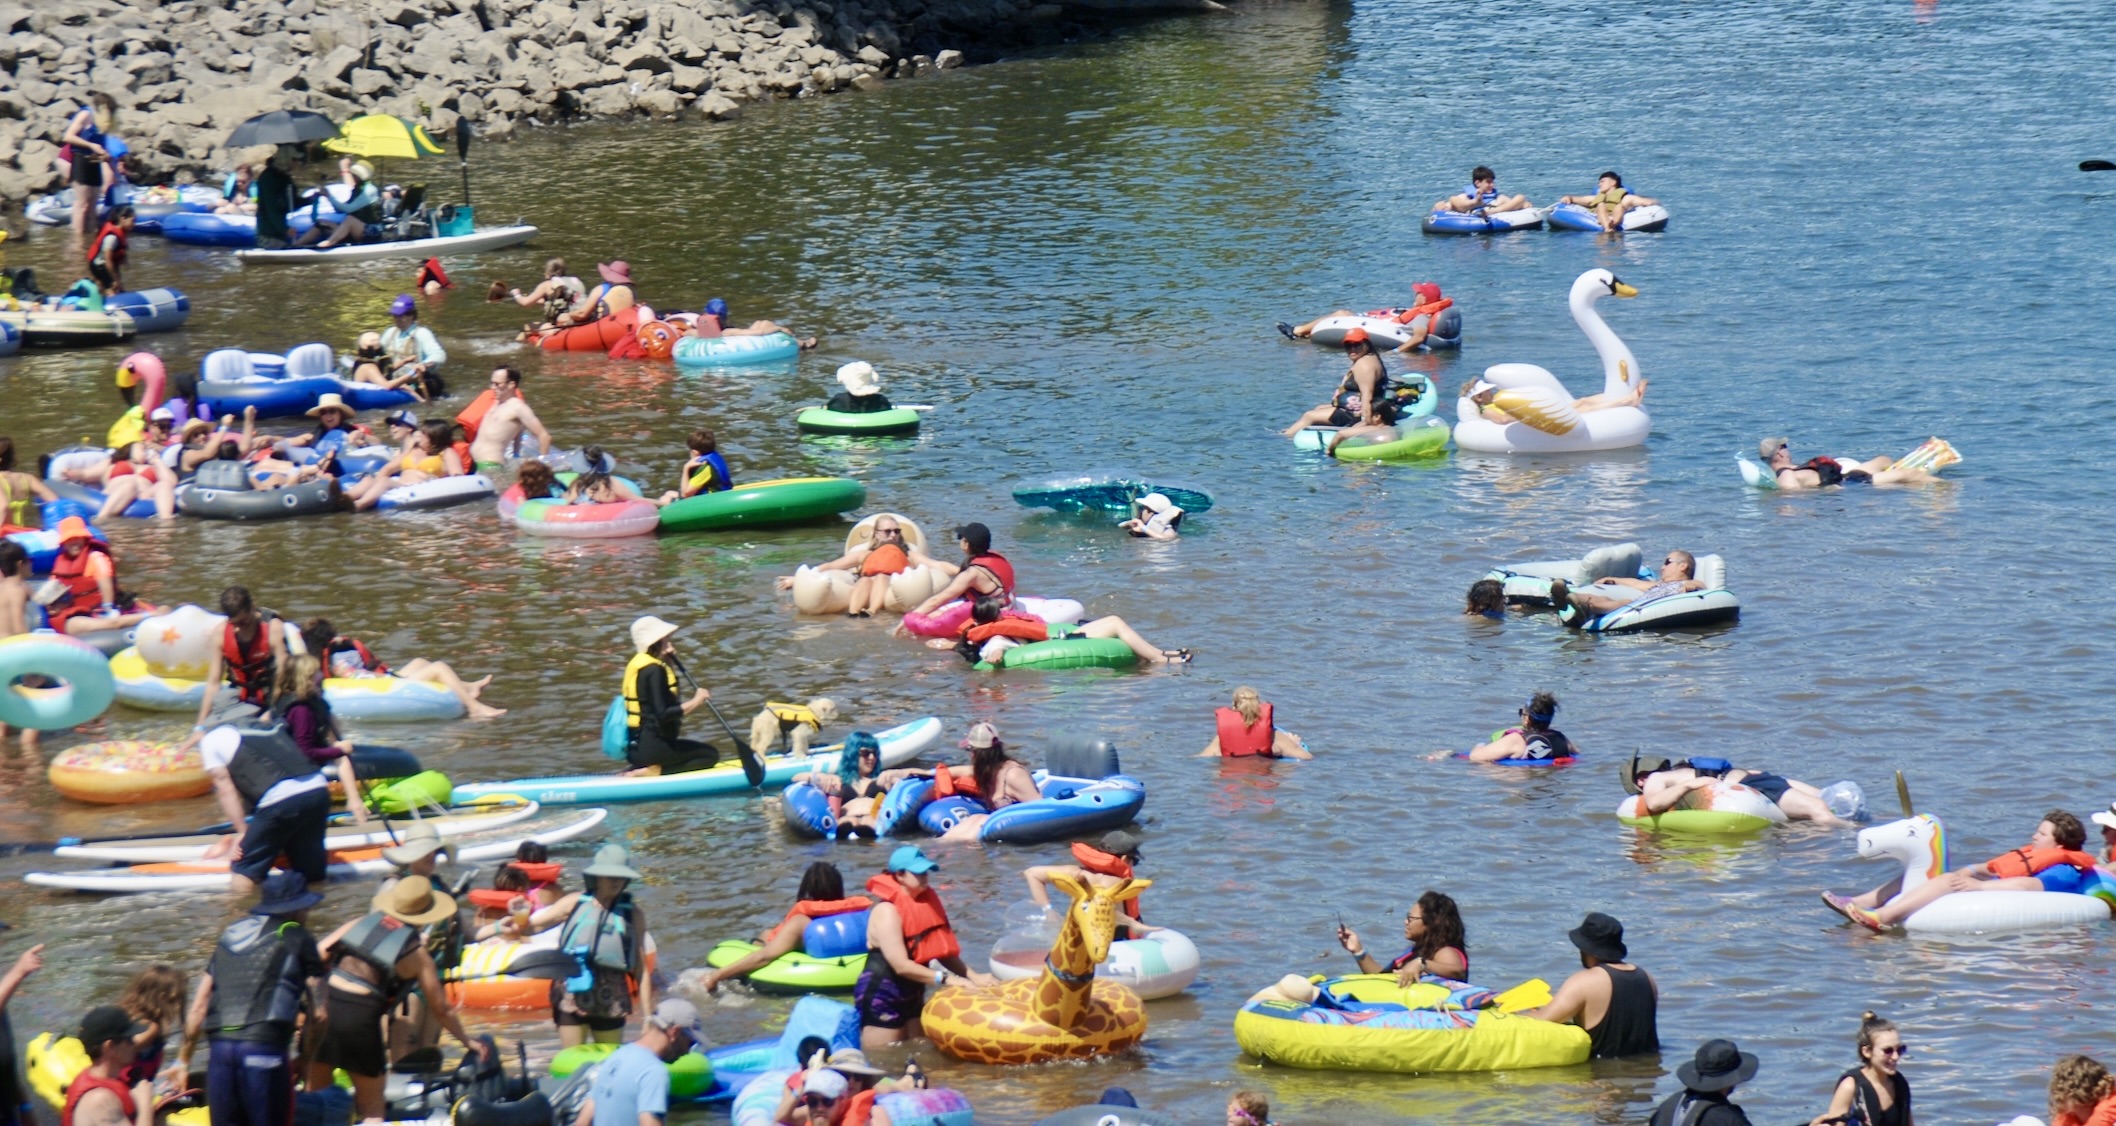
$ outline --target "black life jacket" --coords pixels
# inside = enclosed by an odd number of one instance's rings
[[[381,912],[373,912],[359,920],[340,939],[334,951],[335,955],[357,957],[375,968],[380,978],[377,988],[392,1002],[405,991],[405,982],[394,972],[398,962],[421,945],[422,935],[420,929]]]
[[[319,769],[294,743],[284,728],[276,727],[268,730],[243,732],[240,748],[232,758],[227,769],[231,780],[249,808],[253,810],[265,793],[280,782],[316,774]]]
[[[225,929],[208,965],[214,984],[206,1022],[211,1038],[285,1045],[290,1039],[305,996],[305,984],[295,950],[303,931],[299,923],[284,919],[274,928],[272,919],[250,915]]]

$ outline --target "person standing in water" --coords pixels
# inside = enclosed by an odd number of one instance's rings
[[[1622,923],[1608,914],[1592,912],[1567,936],[1578,949],[1583,969],[1569,976],[1546,1005],[1521,1013],[1524,1017],[1577,1025],[1590,1035],[1590,1058],[1617,1058],[1658,1052],[1657,1019],[1658,987],[1646,972],[1629,962]]]
[[[1861,1065],[1839,1076],[1828,1109],[1811,1121],[1810,1126],[1855,1122],[1865,1126],[1913,1126],[1910,1085],[1898,1068],[1907,1049],[1896,1026],[1869,1010],[1863,1014],[1857,1037],[1857,1053]]]
[[[544,425],[520,394],[521,373],[512,366],[500,366],[492,370],[489,382],[493,405],[478,422],[471,448],[475,472],[488,473],[504,470],[511,453],[526,457],[540,457],[552,450],[552,439]],[[534,437],[536,445],[533,451],[517,447],[517,440],[526,434]]]

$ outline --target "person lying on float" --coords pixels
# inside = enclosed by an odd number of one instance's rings
[[[2012,890],[2079,893],[2094,870],[2095,858],[2082,850],[2085,843],[2085,827],[2075,815],[2063,810],[2051,810],[2039,822],[2027,845],[1982,863],[1954,869],[1943,876],[1928,880],[1904,894],[1900,875],[1873,890],[1850,898],[1822,892],[1823,903],[1870,930],[1885,931],[1947,894]]]
[[[1651,580],[1614,576],[1601,577],[1592,585],[1600,587],[1626,587],[1641,592],[1633,598],[1622,599],[1587,591],[1573,592],[1563,580],[1554,580],[1551,590],[1551,601],[1559,607],[1561,620],[1570,625],[1632,605],[1673,594],[1705,590],[1707,585],[1695,579],[1696,562],[1691,552],[1672,549],[1664,560],[1659,578]]]
[[[1851,823],[1833,814],[1819,786],[1769,772],[1731,766],[1726,760],[1694,757],[1677,766],[1665,759],[1634,767],[1632,778],[1643,798],[1646,814],[1664,813],[1679,806],[1690,793],[1706,789],[1721,781],[1743,785],[1760,793],[1777,805],[1790,821],[1810,821],[1827,826],[1843,826]]]

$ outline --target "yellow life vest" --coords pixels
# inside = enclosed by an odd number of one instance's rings
[[[626,708],[627,728],[636,731],[640,726],[641,720],[638,678],[642,672],[650,667],[659,667],[664,675],[669,691],[673,695],[677,688],[677,679],[674,670],[654,657],[644,653],[634,655],[624,670],[622,692]]]
[[[779,721],[782,734],[804,725],[820,733],[822,722],[811,709],[803,705],[781,702],[767,701],[765,706]]]

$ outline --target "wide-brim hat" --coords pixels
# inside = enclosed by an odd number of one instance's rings
[[[1138,498],[1137,503],[1146,510],[1157,513],[1165,512],[1175,507],[1171,499],[1159,492],[1152,492]]]
[[[634,880],[643,878],[642,874],[629,865],[629,852],[621,845],[612,843],[601,846],[597,851],[591,864],[583,870],[584,875],[591,877],[607,877]]]
[[[456,900],[447,893],[436,890],[429,879],[423,876],[410,876],[402,879],[388,889],[376,895],[371,902],[372,908],[409,925],[422,926],[450,917],[457,912]]]
[[[443,853],[450,862],[454,861],[456,851],[453,845],[445,844],[436,829],[428,823],[418,822],[409,828],[398,845],[383,849],[380,855],[390,863],[402,867],[438,852]]]
[[[1582,924],[1568,932],[1568,938],[1584,953],[1604,962],[1624,962],[1628,955],[1628,949],[1623,940],[1623,927],[1620,921],[1604,913],[1592,912],[1584,917]]]
[[[1756,1055],[1740,1051],[1735,1042],[1715,1038],[1701,1045],[1692,1060],[1678,1065],[1676,1072],[1678,1079],[1687,1089],[1700,1092],[1710,1092],[1726,1090],[1745,1082],[1757,1073],[1761,1062]]]
[[[598,273],[603,280],[614,285],[631,285],[632,281],[628,262],[624,260],[614,260],[608,263],[598,263],[597,268]]]
[[[635,620],[630,627],[631,638],[637,652],[645,653],[658,643],[677,632],[679,627],[655,616],[649,615]]]
[[[250,909],[250,914],[266,916],[292,915],[321,903],[325,896],[308,887],[305,877],[298,872],[281,871],[274,873],[265,880],[260,889],[260,901]]]
[[[827,1057],[824,1066],[828,1069],[847,1075],[855,1075],[872,1078],[881,1078],[886,1072],[871,1065],[861,1050],[853,1048],[835,1050]]]
[[[67,516],[59,522],[56,532],[57,539],[62,544],[76,539],[93,540],[94,535],[85,519],[79,516]]]
[[[2103,828],[2116,829],[2116,802],[2112,802],[2109,809],[2091,814],[2089,819]]]
[[[349,416],[356,414],[357,410],[345,402],[340,394],[333,392],[326,392],[319,396],[318,403],[304,413],[310,417],[319,417],[323,411],[335,409]]]
[[[874,366],[865,361],[855,361],[841,366],[836,373],[836,380],[853,396],[873,395],[881,389]]]

